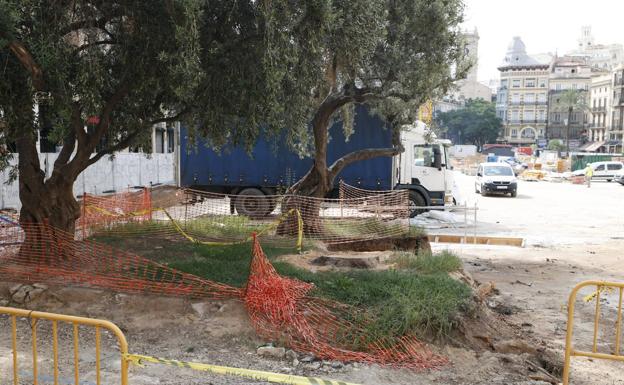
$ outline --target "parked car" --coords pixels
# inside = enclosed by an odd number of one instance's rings
[[[621,176],[624,171],[624,163],[616,161],[604,161],[600,162],[589,163],[593,170],[593,175],[592,180],[605,180],[610,183],[613,180],[618,180],[619,176]],[[585,175],[585,169],[578,169],[571,174],[574,176],[581,176]]]
[[[483,163],[479,165],[475,182],[475,192],[485,196],[488,194],[509,194],[513,197],[517,197],[517,180],[516,175],[512,167],[508,164],[504,162],[498,162],[496,163]]]
[[[624,173],[623,173],[619,175],[616,179],[617,182],[624,186]]]

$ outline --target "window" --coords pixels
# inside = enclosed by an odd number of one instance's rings
[[[594,171],[603,171],[605,170],[605,166],[604,165],[600,165],[596,167]]]
[[[512,129],[511,132],[511,137],[515,137],[513,138],[517,137],[517,129]]]
[[[541,102],[546,102],[546,94],[538,94],[538,101]]]
[[[524,98],[524,102],[527,103],[534,103],[535,101],[535,94],[525,94]]]
[[[520,94],[516,93],[515,93],[513,94],[512,95],[512,103],[519,103],[520,101]]]
[[[555,89],[558,91],[562,90],[561,89],[561,83],[560,85],[559,83],[555,85]]]
[[[483,175],[486,176],[513,176],[514,174],[512,168],[509,166],[486,166],[483,170]]]
[[[520,79],[514,79],[512,83],[512,87],[515,88],[520,88],[520,83],[521,85]]]
[[[577,84],[575,83],[572,84],[572,89],[576,90],[577,88]]]
[[[561,114],[559,113],[555,113],[554,112],[553,117],[554,122],[560,122],[561,120]]]
[[[622,164],[608,164],[607,166],[607,170],[621,170],[622,168]]]
[[[535,86],[535,79],[526,79],[525,82],[525,87],[530,88],[534,88]]]
[[[539,81],[539,87],[542,88],[546,88],[546,79],[544,78],[540,78]]]
[[[521,133],[522,138],[535,138],[535,130],[529,127],[530,128],[525,128]]]
[[[433,155],[433,148],[429,145],[415,145],[414,148],[414,162],[415,166],[432,167],[434,162]]]
[[[534,111],[525,111],[523,116],[525,121],[531,121],[535,119],[535,115]]]
[[[515,122],[517,122],[519,119],[519,111],[515,110],[516,111],[512,111],[512,115],[511,120]]]
[[[539,113],[539,120],[541,121],[545,121],[545,112],[546,114],[545,110],[540,110]]]

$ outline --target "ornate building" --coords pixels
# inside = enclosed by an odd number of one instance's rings
[[[511,144],[526,145],[534,144],[539,139],[545,136],[548,112],[548,97],[550,66],[550,60],[538,59],[528,55],[525,46],[520,37],[515,37],[509,46],[503,63],[498,67],[500,74],[500,85],[498,90],[496,102],[497,106],[497,114],[503,121],[503,129],[500,136],[499,141]]]

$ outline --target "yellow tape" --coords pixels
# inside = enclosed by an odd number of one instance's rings
[[[88,210],[93,209],[106,215],[118,217],[127,216],[142,216],[150,212],[155,212],[162,211],[172,223],[177,231],[191,242],[204,245],[217,246],[225,246],[238,244],[248,242],[252,240],[251,236],[241,241],[224,242],[204,241],[199,240],[186,233],[173,217],[163,208],[156,208],[121,214],[115,213],[99,207],[90,205],[85,208]],[[269,225],[257,233],[257,235],[262,235],[268,231],[276,228],[292,214],[297,214],[298,234],[296,245],[298,252],[302,252],[303,240],[303,220],[299,210],[293,208],[279,217],[275,223]]]
[[[193,370],[210,372],[216,374],[242,377],[259,381],[263,381],[283,384],[298,385],[359,385],[342,381],[329,380],[312,377],[307,377],[290,375],[270,372],[253,370],[198,363],[164,359],[156,357],[132,354],[128,354],[124,356],[127,361],[136,365],[143,367],[142,362],[147,362],[172,366],[183,368],[188,368]]]
[[[613,288],[611,287],[600,286],[597,290],[597,291],[582,298],[584,302],[589,302],[596,298],[597,297],[599,293],[606,291],[607,293],[611,293],[613,290]]]

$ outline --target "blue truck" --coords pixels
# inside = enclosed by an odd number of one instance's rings
[[[254,216],[263,215],[258,210],[272,212],[273,205],[268,197],[284,191],[307,173],[313,163],[310,157],[301,157],[284,144],[260,137],[250,153],[241,147],[227,146],[217,152],[201,141],[195,146],[191,144],[186,131],[183,127],[180,134],[179,182],[181,186],[205,191],[244,197],[255,197],[257,201],[266,198],[266,202],[244,206],[245,199],[232,199],[233,206],[239,213]],[[383,157],[357,162],[345,167],[336,179],[363,189],[376,190],[409,189],[413,215],[420,211],[416,207],[443,205],[450,202],[451,174],[448,169],[447,150],[449,142],[435,140],[421,121],[414,125],[404,127],[400,137],[406,152],[393,157]],[[392,131],[380,118],[370,115],[364,107],[357,106],[353,133],[346,139],[341,122],[335,123],[330,129],[330,141],[328,145],[328,164],[349,153],[360,149],[392,147]]]

